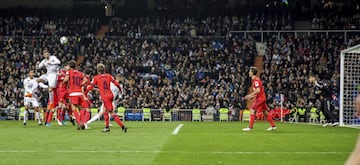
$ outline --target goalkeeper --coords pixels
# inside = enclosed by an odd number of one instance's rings
[[[330,125],[333,126],[337,126],[338,124],[337,120],[333,112],[333,105],[331,105],[331,101],[333,97],[337,97],[334,94],[336,91],[332,85],[331,84],[331,83],[326,80],[320,81],[316,76],[312,75],[310,75],[308,81],[309,79],[309,82],[314,84],[315,93],[316,99],[319,99],[320,101],[318,105],[317,104],[318,109],[322,111],[326,118],[327,122],[322,126],[326,126]]]

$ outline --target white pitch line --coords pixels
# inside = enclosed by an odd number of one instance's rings
[[[24,150],[0,150],[0,153],[40,153],[44,152],[51,153],[163,153],[184,154],[247,154],[251,155],[262,154],[284,154],[288,155],[297,154],[302,154],[306,155],[313,154],[324,155],[331,154],[335,155],[340,154],[348,154],[351,152],[316,152],[312,151],[308,152],[304,151],[305,152],[298,151],[300,152],[294,151],[285,152],[281,152],[273,151],[275,152],[269,151],[258,151],[260,152],[254,151],[255,152],[249,151],[235,151],[231,152],[221,151],[211,151],[207,152],[203,151],[171,151],[151,150],[147,150],[149,151],[143,150],[123,150],[115,151],[113,150],[105,151],[87,150],[89,151],[81,150],[71,150],[65,151],[67,150],[49,151],[44,151]]]
[[[172,133],[173,135],[177,135],[183,125],[184,124],[181,124],[177,126]]]

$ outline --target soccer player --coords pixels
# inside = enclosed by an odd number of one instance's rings
[[[250,67],[249,73],[249,77],[253,80],[252,81],[253,92],[245,96],[246,101],[255,97],[255,99],[250,110],[250,116],[249,127],[245,128],[243,128],[243,131],[251,131],[253,128],[254,123],[255,119],[256,111],[262,112],[269,122],[271,127],[270,126],[267,130],[269,131],[277,129],[272,118],[268,111],[268,108],[266,104],[266,96],[265,94],[263,85],[261,79],[256,76],[257,72],[257,68],[255,67]]]
[[[66,72],[66,75],[63,81],[68,84],[68,88],[69,98],[71,105],[73,113],[78,124],[78,130],[86,128],[85,127],[82,118],[85,116],[79,116],[79,110],[81,109],[81,105],[87,100],[87,98],[83,92],[82,87],[84,84],[84,74],[81,72],[75,69],[76,65],[76,61],[72,60],[68,63],[70,69]]]
[[[34,77],[34,71],[32,70],[30,70],[28,74],[28,77],[25,79],[24,80],[23,84],[25,89],[24,98],[24,105],[25,107],[23,124],[26,126],[27,114],[31,103],[35,110],[35,119],[38,120],[38,124],[41,125],[42,125],[41,118],[40,120],[39,103],[37,94],[39,85],[38,86],[37,80],[38,79]],[[47,86],[42,87],[45,88],[47,88]]]
[[[88,86],[90,86],[90,78],[91,72],[92,72],[90,68],[88,68],[85,70],[84,83],[82,86],[82,91],[87,99],[83,102],[81,106],[83,108],[80,110],[80,114],[82,121],[85,125],[85,129],[88,129],[86,122],[90,119],[90,108],[91,102],[88,94],[90,90],[89,90]]]
[[[123,86],[124,85],[120,84],[120,88],[118,88],[112,81],[110,84],[110,88],[114,98],[113,104],[113,108],[117,107],[117,103],[118,102],[114,101],[118,99],[119,96],[121,98],[124,93]],[[88,125],[95,121],[104,114],[105,110],[104,109],[104,103],[103,103],[100,108],[100,110],[98,114],[97,114],[88,121],[87,122],[85,125],[86,128],[89,128]],[[121,81],[121,77],[119,74],[115,76],[117,82],[119,82]],[[110,127],[113,127],[111,126],[113,125],[109,124]],[[104,123],[108,122],[110,121],[104,121],[106,122]],[[109,114],[110,113],[106,114],[109,115]],[[110,120],[110,118],[108,119]]]
[[[70,69],[68,65],[67,65],[61,70],[59,70],[58,74],[56,90],[57,95],[58,99],[58,104],[57,115],[58,125],[62,125],[66,123],[64,121],[65,115],[65,109],[67,108],[67,104],[66,100],[67,96],[67,84],[63,81],[66,75],[66,71]],[[71,116],[71,113],[68,114]]]
[[[331,105],[331,101],[334,96],[334,92],[338,89],[334,89],[330,82],[318,80],[316,76],[312,75],[310,75],[308,80],[309,82],[314,84],[315,90],[315,94],[318,100],[319,99],[320,101],[318,106],[317,104],[318,109],[322,111],[326,118],[327,122],[322,126],[327,126],[329,125],[334,126],[338,125],[338,121],[337,123],[336,120],[335,116],[332,111],[333,111],[333,106]]]
[[[114,77],[109,74],[105,73],[105,66],[101,63],[97,65],[97,69],[98,75],[94,76],[94,77],[91,83],[90,90],[96,85],[98,87],[100,94],[101,99],[104,105],[104,118],[106,123],[105,128],[101,131],[104,132],[110,132],[109,123],[110,125],[108,111],[111,115],[117,124],[122,128],[123,132],[125,132],[126,134],[127,128],[122,122],[118,116],[114,113],[113,101],[114,97],[113,93],[111,92],[110,85],[111,81],[121,91],[119,83],[114,79]]]
[[[54,88],[56,87],[57,77],[57,71],[59,70],[59,66],[61,63],[59,59],[55,56],[51,55],[50,54],[48,50],[44,50],[43,53],[44,58],[40,63],[39,60],[36,64],[36,69],[40,69],[44,67],[46,67],[47,72],[46,74],[41,76],[40,79],[43,79],[47,81],[48,82],[49,90],[49,100],[48,109],[52,110],[55,106],[54,105]],[[40,81],[41,80],[37,81],[40,82]]]
[[[350,155],[345,163],[345,165],[359,165],[360,163],[360,135],[359,135],[356,145],[351,155]],[[359,117],[360,117],[360,95],[358,95],[355,100],[355,105],[356,113],[355,115]]]

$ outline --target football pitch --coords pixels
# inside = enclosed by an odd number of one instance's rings
[[[317,125],[282,123],[276,122],[278,129],[270,132],[265,130],[270,125],[266,122],[256,122],[254,131],[244,133],[241,128],[246,127],[249,123],[233,122],[125,122],[129,129],[127,133],[123,133],[119,127],[114,123],[110,133],[102,133],[103,121],[97,122],[91,125],[91,130],[78,131],[74,125],[59,126],[54,122],[52,127],[38,126],[34,121],[30,121],[26,127],[22,125],[22,121],[0,121],[0,165],[7,165],[13,164],[26,165],[82,165],[95,164],[108,165],[112,164],[135,165],[215,165],[219,164],[228,165],[304,165],[338,165],[343,164],[355,145],[356,139],[360,133],[360,129],[333,127],[324,127]],[[176,127],[180,128],[176,135]]]

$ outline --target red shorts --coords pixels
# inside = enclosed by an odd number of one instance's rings
[[[67,99],[68,95],[67,91],[58,91],[58,98],[59,102],[64,103],[66,102],[66,97]]]
[[[262,111],[267,110],[266,100],[255,100],[252,105],[251,109],[256,110],[258,112],[264,112]]]
[[[83,104],[83,102],[85,102],[84,98],[82,97],[84,96],[69,96],[69,100],[71,104],[78,105],[79,106]]]
[[[112,105],[113,101],[113,97],[112,93],[108,93],[110,94],[102,95],[101,98],[102,99],[105,109],[106,107],[106,111],[112,111],[113,109],[113,103]]]
[[[84,100],[81,105],[82,108],[90,108],[91,102],[88,100]]]

